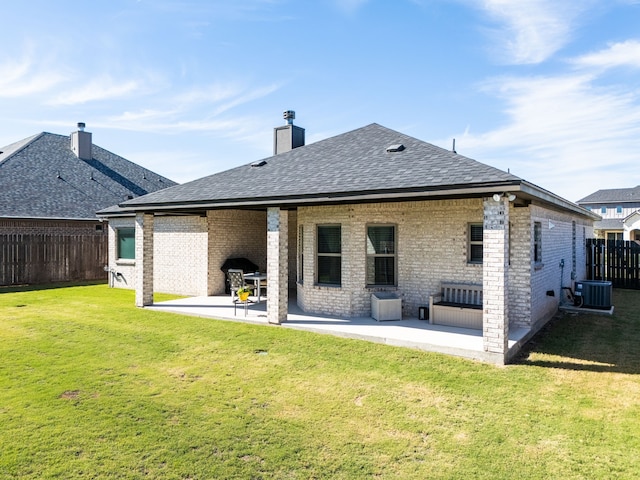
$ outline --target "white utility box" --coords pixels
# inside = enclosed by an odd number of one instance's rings
[[[372,318],[378,321],[401,320],[402,318],[402,308],[401,299],[396,294],[388,292],[377,292],[371,294],[371,304]]]

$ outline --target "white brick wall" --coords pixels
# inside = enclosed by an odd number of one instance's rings
[[[295,284],[296,274],[298,224],[304,228],[304,283],[297,285],[299,305],[307,311],[346,317],[370,316],[371,292],[382,290],[395,292],[402,298],[403,316],[413,318],[418,317],[418,306],[428,306],[428,297],[439,290],[441,281],[483,283],[483,266],[467,262],[467,232],[469,223],[484,223],[483,199],[459,199],[376,204],[300,207],[297,213],[288,212],[289,285]],[[155,217],[154,249],[155,291],[191,295],[220,294],[224,292],[225,278],[219,267],[229,257],[245,257],[258,265],[261,271],[266,271],[267,251],[266,212],[231,210],[208,211],[207,217]],[[510,325],[528,326],[547,320],[556,311],[560,295],[560,286],[571,286],[573,221],[576,220],[576,278],[583,279],[586,275],[584,241],[592,232],[589,221],[534,205],[516,208],[510,203],[509,218],[508,308]],[[366,288],[366,227],[370,224],[396,224],[398,271],[398,287]],[[342,287],[331,287],[314,285],[316,227],[323,224],[340,224],[342,228]],[[134,227],[134,218],[112,218],[109,223],[109,262],[121,275],[114,279],[116,287],[135,288],[135,261],[117,261],[115,229],[122,227]],[[533,265],[533,225],[536,220],[542,223],[542,265]],[[565,262],[564,271],[558,266],[562,258]],[[546,295],[553,289],[554,296]]]
[[[160,292],[170,292],[185,295],[207,295],[207,290],[207,228],[206,217],[186,216],[174,217],[158,216],[155,219],[154,244],[154,290]]]
[[[213,295],[224,294],[226,278],[220,268],[227,258],[243,257],[248,259],[259,266],[260,271],[266,271],[266,247],[266,212],[233,210],[208,211],[207,217],[209,233],[209,279],[208,294]]]
[[[418,307],[428,305],[428,297],[439,289],[441,281],[482,283],[482,265],[467,263],[467,231],[469,222],[483,223],[483,208],[481,199],[441,201],[354,205],[344,206],[305,207],[298,210],[298,224],[304,226],[304,285],[298,285],[298,300],[302,307],[310,311],[348,317],[370,315],[371,293],[378,290],[394,291],[403,298],[403,316],[418,317]],[[398,260],[398,288],[366,288],[366,228],[368,224],[396,224]],[[342,287],[328,287],[314,285],[314,274],[316,231],[317,225],[339,223],[342,227]]]
[[[154,283],[153,287],[156,292],[174,293],[184,295],[206,295],[207,275],[207,240],[206,219],[202,217],[190,216],[166,217],[157,215],[154,219],[154,250],[153,255]],[[134,218],[112,218],[109,223],[109,265],[121,275],[112,276],[115,287],[135,289],[136,265],[135,260],[117,260],[117,241],[116,232],[117,228],[134,227]]]
[[[542,229],[541,264],[535,265],[533,261],[533,250],[531,250],[531,325],[541,322],[545,322],[556,312],[561,294],[561,287],[573,287],[572,270],[573,246],[572,221],[576,221],[576,267],[575,278],[584,279],[586,274],[585,255],[585,233],[592,234],[592,228],[587,221],[572,217],[567,214],[546,209],[533,205],[530,207],[531,215],[530,235],[533,236],[533,222],[540,222]],[[547,295],[547,291],[554,291],[554,296]],[[564,259],[564,268],[560,267],[560,261]]]

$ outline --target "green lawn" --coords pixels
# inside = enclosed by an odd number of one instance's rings
[[[640,466],[640,291],[614,291],[615,316],[567,315],[554,321],[535,341],[519,363],[502,368],[452,357],[269,326],[261,326],[183,316],[134,308],[134,292],[91,285],[48,289],[3,289],[0,294],[0,479],[96,478],[227,479],[340,479],[344,478],[449,479],[636,479]]]

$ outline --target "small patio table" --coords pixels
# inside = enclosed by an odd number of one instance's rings
[[[261,282],[267,279],[266,273],[254,272],[256,273],[249,273],[244,275],[244,279],[253,283],[256,291],[257,291],[257,298],[256,303],[261,303]]]

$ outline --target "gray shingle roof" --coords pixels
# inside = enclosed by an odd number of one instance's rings
[[[599,221],[594,222],[594,229],[611,230],[623,230],[623,219],[604,219]]]
[[[70,137],[43,132],[0,149],[0,217],[78,219],[96,219],[95,212],[108,206],[120,203],[130,197],[136,197],[177,184],[136,164],[93,144],[91,160],[81,160],[70,149]]]
[[[599,190],[577,201],[578,204],[597,203],[613,203],[640,202],[640,185],[632,188],[606,189]]]
[[[330,195],[421,190],[432,190],[450,187],[521,181],[519,177],[376,124],[370,125],[265,159],[262,167],[248,164],[125,202],[123,206],[212,203],[319,197]],[[387,147],[400,144],[406,147],[401,151],[387,153]]]

